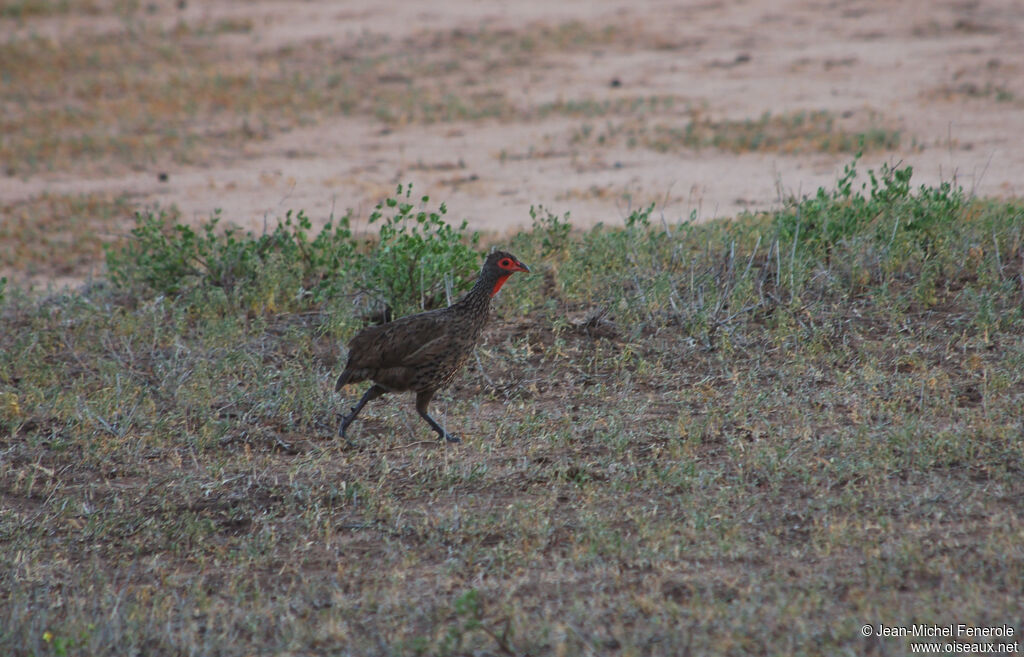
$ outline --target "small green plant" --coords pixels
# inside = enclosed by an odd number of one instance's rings
[[[625,224],[628,229],[650,229],[650,216],[654,210],[656,204],[652,203],[646,207],[633,210],[625,220]]]
[[[540,237],[540,256],[546,257],[558,254],[565,254],[568,247],[571,228],[570,213],[566,212],[562,218],[539,205],[530,207],[530,214],[532,221],[532,234]]]
[[[362,286],[368,290],[396,315],[446,305],[451,298],[471,285],[479,263],[477,249],[480,233],[468,231],[465,219],[456,229],[443,219],[448,210],[443,202],[435,212],[418,208],[410,201],[413,185],[398,186],[396,197],[390,197],[376,207],[368,220],[372,225],[380,221],[379,239],[367,256]],[[421,196],[420,202],[424,207],[429,201],[429,196]]]

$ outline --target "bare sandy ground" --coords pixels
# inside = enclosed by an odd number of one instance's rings
[[[529,25],[574,20],[642,25],[652,40],[629,51],[606,49],[542,59],[510,81],[509,94],[524,105],[561,99],[603,99],[662,94],[682,96],[716,120],[753,118],[792,111],[828,110],[839,116],[878,116],[902,134],[901,149],[866,155],[861,168],[899,162],[913,165],[918,185],[954,179],[977,196],[1018,197],[1024,193],[1024,9],[1018,0],[905,1],[743,0],[736,2],[630,2],[446,0],[434,3],[369,0],[291,2],[210,0],[179,7],[170,2],[153,3],[151,20],[244,16],[254,25],[248,34],[231,35],[240,56],[319,39],[341,44],[385,32],[393,38],[436,30],[491,28],[529,29]],[[351,208],[361,217],[400,182],[413,182],[418,191],[447,202],[452,218],[468,217],[473,227],[500,232],[530,223],[529,206],[539,203],[560,214],[570,210],[574,224],[620,221],[632,206],[656,200],[668,221],[694,216],[704,219],[777,206],[781,196],[806,194],[833,183],[851,156],[847,153],[726,152],[711,148],[663,153],[620,143],[609,146],[571,145],[567,136],[581,119],[555,115],[527,120],[481,120],[386,127],[369,116],[336,116],[250,144],[217,165],[172,168],[163,183],[155,170],[95,177],[79,172],[0,178],[0,195],[6,203],[48,193],[103,192],[130,194],[140,205],[178,205],[186,218],[201,219],[219,207],[233,223],[257,227],[291,209],[303,209],[318,221]],[[116,29],[107,18],[34,20],[31,30],[57,38],[71,31]],[[2,29],[26,29],[7,22]]]

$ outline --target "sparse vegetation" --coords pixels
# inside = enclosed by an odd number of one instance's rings
[[[554,25],[541,24],[522,30],[444,31],[412,36],[397,42],[385,35],[368,36],[352,46],[329,48],[319,44],[285,47],[240,60],[218,36],[247,32],[253,26],[244,19],[220,18],[166,25],[129,4],[118,9],[125,25],[116,34],[81,32],[56,40],[33,35],[0,40],[0,95],[4,100],[0,157],[6,175],[25,176],[44,171],[122,171],[161,166],[218,162],[248,141],[261,140],[329,115],[346,114],[370,116],[388,125],[480,120],[520,121],[555,115],[616,118],[604,130],[582,125],[576,140],[592,132],[599,143],[624,136],[629,143],[659,150],[711,147],[737,151],[756,150],[854,152],[858,149],[892,149],[899,145],[900,133],[873,119],[864,130],[847,130],[827,111],[800,112],[745,121],[710,121],[694,110],[683,127],[670,119],[680,99],[667,95],[566,99],[532,105],[514,101],[507,92],[509,75],[535,65],[543,56],[584,52],[591,48],[671,48],[673,44],[645,40],[642,30],[570,21]],[[27,11],[63,11],[75,3],[19,3]]]
[[[626,115],[635,116],[664,113],[673,110],[681,101],[677,97],[666,95],[653,95],[651,96],[637,96],[598,100],[590,98],[575,100],[559,100],[541,105],[537,110],[538,116],[542,117],[552,114],[589,118]]]
[[[634,44],[635,38],[611,26],[590,26],[574,21],[522,31],[494,30],[440,32],[414,36],[397,43],[384,35],[359,41],[354,48],[286,47],[241,61],[216,36],[251,30],[251,23],[241,19],[211,19],[194,23],[180,21],[169,27],[160,21],[149,21],[135,8],[123,7],[124,27],[113,39],[110,34],[83,32],[57,41],[36,36],[10,38],[0,42],[0,95],[4,100],[0,154],[7,175],[25,176],[42,170],[76,170],[86,165],[112,171],[178,163],[214,162],[248,140],[258,140],[329,114],[362,114],[390,124],[424,123],[489,118],[516,120],[558,109],[549,103],[539,108],[519,107],[508,99],[498,73],[530,66],[547,53],[580,51],[596,44],[624,46]],[[21,12],[67,11],[72,3],[25,3]]]
[[[954,97],[961,96],[971,98],[993,98],[998,102],[1004,103],[1015,102],[1016,100],[1015,94],[1004,85],[988,82],[982,85],[975,82],[965,82],[959,84],[943,86],[938,93],[945,97]]]
[[[366,409],[356,451],[332,440],[350,392],[333,394],[340,341],[357,327],[352,292],[390,269],[348,271],[348,253],[374,254],[381,267],[440,252],[422,245],[436,238],[454,263],[462,263],[467,235],[444,224],[442,213],[408,207],[410,190],[382,207],[387,253],[351,243],[339,223],[310,239],[299,213],[269,237],[200,228],[191,235],[149,216],[111,261],[111,282],[40,299],[10,287],[0,309],[0,650],[11,655],[328,653],[335,654],[859,654],[902,650],[901,640],[863,639],[863,623],[1019,623],[1024,447],[1024,207],[969,198],[953,186],[913,188],[908,166],[857,175],[855,161],[836,186],[773,213],[702,224],[657,221],[655,206],[633,213],[623,226],[573,230],[568,217],[538,208],[534,226],[507,245],[536,271],[498,298],[496,320],[448,407],[466,444],[454,449],[418,443],[428,430],[394,401]],[[291,300],[282,306],[250,303],[251,290]],[[441,269],[427,269],[422,290],[438,293]]]
[[[774,116],[768,113],[755,120],[710,120],[698,110],[692,109],[688,112],[690,118],[683,124],[651,120],[641,115],[618,121],[609,121],[602,128],[586,122],[573,132],[569,141],[574,144],[595,144],[601,146],[624,144],[630,147],[642,147],[661,152],[670,152],[685,148],[690,149],[713,148],[739,153],[753,151],[852,153],[896,149],[900,144],[900,132],[879,126],[875,117],[870,120],[871,126],[864,129],[843,128],[832,113],[825,111],[797,112]]]
[[[9,18],[19,20],[32,17],[49,16],[74,12],[89,14],[99,13],[100,8],[95,0],[80,0],[74,3],[69,0],[10,0],[0,7],[0,18]]]
[[[20,281],[35,277],[87,276],[101,271],[104,245],[116,240],[131,220],[132,211],[126,197],[96,194],[78,195],[64,195],[44,194],[31,200],[0,206],[0,272]]]

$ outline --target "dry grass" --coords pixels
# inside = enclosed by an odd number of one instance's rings
[[[0,151],[9,175],[23,175],[40,170],[79,170],[85,166],[106,171],[143,168],[173,162],[208,162],[226,149],[236,150],[243,141],[264,137],[272,127],[292,125],[304,119],[321,98],[314,89],[300,94],[304,83],[270,61],[237,63],[223,49],[217,48],[205,29],[183,26],[165,31],[141,23],[116,36],[85,33],[56,42],[34,37],[6,43],[0,48],[0,61],[5,62],[3,128],[7,136]]]
[[[901,134],[899,130],[884,128],[876,115],[860,121],[865,127],[845,127],[839,118],[828,111],[793,112],[781,115],[763,114],[759,119],[714,121],[698,109],[688,109],[683,116],[643,115],[598,125],[587,122],[572,132],[569,143],[576,147],[582,145],[642,147],[659,152],[671,152],[712,148],[738,153],[747,152],[777,152],[790,154],[815,152],[832,153],[850,153],[894,150],[900,146]]]
[[[102,272],[103,246],[121,238],[134,213],[127,198],[93,194],[88,195],[64,196],[45,194],[28,201],[0,206],[0,273],[15,282],[23,283],[34,280],[74,277],[82,278]]]
[[[80,15],[91,16],[111,14],[129,15],[139,10],[139,2],[134,0],[10,0],[0,7],[0,19],[13,19],[17,21],[24,21],[30,19],[69,15]]]

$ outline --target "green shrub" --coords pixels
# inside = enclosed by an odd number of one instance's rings
[[[336,224],[329,222],[315,239],[309,240],[311,222],[303,212],[287,213],[284,221],[279,221],[273,231],[259,235],[233,227],[219,228],[221,218],[219,212],[196,228],[173,222],[166,212],[136,213],[136,225],[129,240],[119,248],[107,249],[107,265],[111,282],[123,288],[141,288],[157,294],[180,297],[192,293],[220,289],[231,303],[245,305],[263,304],[275,308],[292,300],[311,298],[318,301],[338,290],[338,278],[353,261],[356,250],[346,215]]]
[[[122,246],[106,250],[109,279],[117,286],[139,292],[180,298],[192,296],[195,303],[210,302],[212,292],[219,291],[229,305],[276,310],[297,309],[344,295],[370,305],[382,304],[396,314],[442,305],[447,298],[471,286],[478,264],[478,233],[468,233],[465,221],[456,229],[442,219],[447,210],[443,203],[437,211],[416,210],[409,200],[412,185],[398,187],[397,198],[389,198],[376,207],[368,220],[372,224],[382,221],[377,239],[358,240],[351,232],[349,215],[328,222],[315,237],[310,238],[311,222],[304,212],[288,213],[271,231],[260,234],[220,225],[220,213],[195,228],[175,222],[165,211],[138,213],[130,237]]]
[[[561,217],[548,211],[542,206],[531,206],[529,211],[532,221],[532,230],[530,234],[539,240],[539,246],[538,255],[545,258],[557,255],[564,255],[568,249],[570,232],[572,227],[570,221],[570,214],[567,212]]]
[[[878,173],[868,169],[868,182],[862,183],[860,190],[854,191],[854,183],[858,176],[856,166],[859,155],[845,169],[834,190],[818,189],[814,197],[795,202],[792,207],[776,214],[775,224],[780,240],[810,249],[815,256],[827,256],[838,246],[856,236],[867,237],[883,243],[890,242],[901,233],[914,235],[919,244],[926,246],[959,215],[965,204],[962,190],[945,181],[937,187],[921,186],[915,195],[910,184],[913,168],[883,165]]]
[[[369,219],[371,225],[381,221],[378,240],[366,256],[361,286],[397,315],[445,305],[458,294],[471,286],[480,263],[477,251],[480,234],[476,232],[468,233],[466,220],[455,229],[443,219],[448,210],[443,202],[436,211],[416,210],[410,200],[412,184],[398,187],[397,198],[389,198],[375,208]],[[419,199],[424,206],[430,201],[427,195]]]

